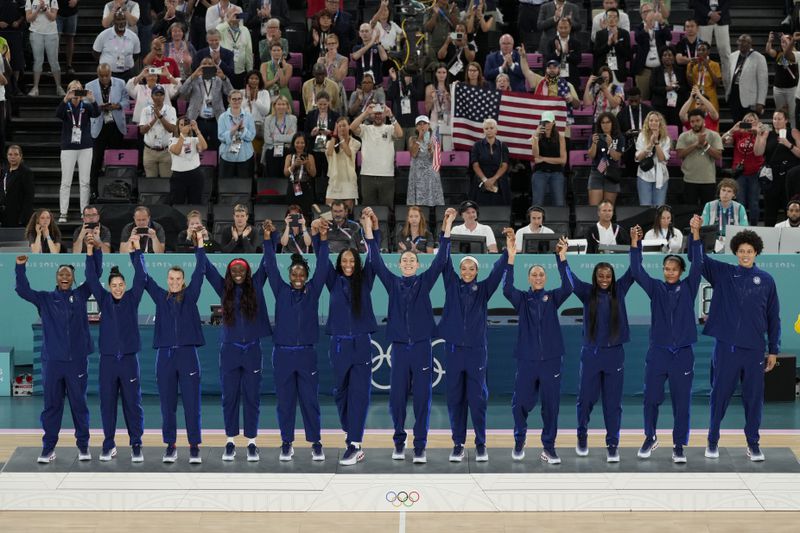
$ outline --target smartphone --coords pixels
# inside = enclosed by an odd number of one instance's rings
[[[752,123],[746,122],[744,122],[740,124],[740,129],[745,130],[751,130],[752,128]]]
[[[297,213],[295,214],[291,214],[290,217],[290,227],[300,227],[300,222],[299,222],[301,214]]]
[[[74,95],[80,97],[84,97],[88,95],[87,90],[81,89],[75,89],[73,92]]]
[[[87,229],[96,229],[99,225],[99,223],[97,222],[90,222],[86,224]]]
[[[137,227],[136,230],[136,234],[141,235],[147,235],[149,232],[149,228],[145,227],[146,228]]]
[[[381,104],[376,104],[374,107],[374,108],[373,112],[378,113],[384,112],[383,111],[383,105]]]
[[[202,77],[207,80],[212,79],[216,76],[217,68],[218,67],[212,66],[205,66],[203,67],[202,68]]]
[[[460,32],[451,32],[450,35],[451,40],[459,40],[463,38],[464,34]]]
[[[157,67],[151,67],[148,69],[148,73],[151,75],[161,75],[162,73],[162,69]]]

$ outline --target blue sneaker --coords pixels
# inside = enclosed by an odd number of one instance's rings
[[[325,456],[321,442],[318,441],[312,444],[312,461],[325,461]]]
[[[578,441],[576,447],[576,454],[581,457],[588,456],[589,452],[588,445],[588,440],[586,436],[579,436]]]
[[[658,448],[658,442],[657,437],[649,438],[651,437],[646,437],[641,447],[637,453],[637,456],[642,459],[646,459],[650,457],[653,451]]]
[[[713,443],[709,441],[705,450],[705,454],[704,454],[706,458],[715,459],[719,458],[719,452],[718,443],[715,442]]]
[[[291,461],[294,454],[293,446],[291,442],[282,442],[279,458],[280,461]]]
[[[685,464],[687,461],[686,457],[684,453],[683,446],[675,446],[673,449],[672,459],[674,464]]]
[[[360,446],[359,446],[351,442],[347,447],[346,451],[340,459],[339,464],[345,466],[351,466],[356,464],[364,459],[365,455]]]
[[[515,445],[512,451],[512,459],[515,461],[522,461],[525,456],[525,447],[526,441],[515,441]]]
[[[747,455],[751,461],[756,462],[761,462],[765,460],[765,455],[760,451],[760,446],[756,444],[757,445],[752,445],[748,446],[747,451]]]
[[[618,446],[607,446],[607,463],[617,463],[621,460],[618,452]]]
[[[236,455],[235,444],[231,442],[226,443],[224,452],[222,456],[222,461],[233,461]]]
[[[449,462],[460,462],[464,459],[465,453],[465,449],[464,445],[460,444],[455,444],[452,451],[449,457]]]

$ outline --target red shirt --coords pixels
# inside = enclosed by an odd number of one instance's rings
[[[307,0],[307,18],[312,18],[320,11],[325,8],[325,0]],[[344,9],[343,4],[343,0],[340,0],[339,5],[339,9],[342,10]]]
[[[719,133],[719,120],[714,120],[710,114],[705,114],[705,128]],[[684,131],[688,131],[692,129],[689,122],[683,122]]]
[[[180,78],[180,71],[177,62],[171,57],[164,56],[160,59],[156,58],[152,60],[151,66],[155,68],[161,67],[165,67],[174,78]],[[161,75],[158,84],[163,84],[170,83],[169,79],[165,76]]]
[[[755,132],[740,131],[733,132],[733,143],[734,147],[733,160],[733,169],[738,165],[740,161],[744,161],[743,176],[752,176],[758,174],[761,166],[764,164],[764,157],[754,155],[754,146],[756,137]]]

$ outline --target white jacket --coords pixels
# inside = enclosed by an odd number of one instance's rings
[[[767,64],[764,56],[759,52],[752,50],[745,60],[742,69],[741,75],[739,79],[739,96],[742,107],[746,108],[758,104],[765,105],[769,85]],[[729,66],[725,85],[726,89],[726,100],[729,96],[733,82],[733,76],[741,53],[736,51],[730,55]]]

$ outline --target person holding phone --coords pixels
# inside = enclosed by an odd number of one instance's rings
[[[565,206],[565,178],[563,172],[567,159],[567,153],[565,135],[558,130],[555,124],[555,114],[551,111],[542,112],[540,123],[531,139],[531,148],[535,163],[534,172],[531,178],[532,205],[545,205],[545,195],[549,189],[553,206]]]
[[[179,95],[190,103],[185,115],[191,120],[195,120],[210,149],[215,151],[219,145],[217,122],[217,118],[225,112],[223,96],[227,96],[233,89],[231,83],[222,70],[215,66],[212,59],[207,57],[202,60],[200,64],[186,81],[179,89]]]
[[[303,254],[311,252],[312,248],[312,239],[307,228],[306,219],[301,207],[297,204],[292,204],[287,207],[285,219],[285,225],[284,230],[280,238],[281,250],[282,253],[298,253]]]
[[[439,172],[433,168],[433,155],[437,140],[433,138],[429,118],[425,115],[419,115],[415,120],[415,134],[408,137],[408,147],[411,158],[411,163],[408,176],[408,183],[406,201],[406,205],[416,205],[432,207],[445,204],[444,199],[441,178]]]
[[[300,205],[304,214],[310,216],[314,199],[314,179],[317,174],[315,158],[307,150],[307,141],[303,132],[297,132],[292,139],[292,147],[285,158],[283,173],[288,179],[286,196],[287,200],[291,201]]]
[[[756,139],[762,127],[761,123],[756,114],[751,112],[745,115],[742,121],[735,123],[733,127],[722,136],[723,146],[733,146],[732,176],[738,183],[738,195],[747,212],[747,218],[752,225],[757,225],[760,218],[760,188],[759,175],[761,168],[764,164],[764,155],[756,155],[754,150]]]
[[[82,217],[83,224],[75,229],[72,239],[73,243],[72,248],[72,253],[85,253],[89,237],[91,234],[94,248],[102,250],[103,253],[111,253],[111,234],[110,229],[100,223],[100,213],[97,206],[90,204],[83,208]]]
[[[149,208],[145,206],[141,205],[134,208],[133,221],[125,226],[121,232],[120,245],[120,253],[130,253],[129,242],[132,235],[138,235],[140,247],[143,253],[164,253],[166,240],[164,228],[157,222],[152,220]]]
[[[171,158],[171,168],[169,204],[200,204],[202,199],[204,184],[204,177],[200,169],[200,154],[209,147],[195,120],[190,120],[186,115],[178,119],[177,130],[170,141],[168,148]]]
[[[328,185],[325,195],[325,203],[333,207],[334,202],[339,201],[346,205],[348,209],[352,209],[359,197],[358,186],[358,177],[355,166],[357,152],[361,149],[362,142],[349,134],[351,133],[349,120],[344,116],[340,116],[336,122],[334,131],[326,143],[326,151],[328,174]]]

